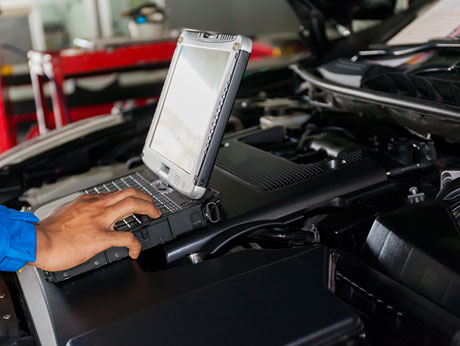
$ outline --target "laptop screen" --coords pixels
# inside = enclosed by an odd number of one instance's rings
[[[187,173],[191,172],[200,155],[200,150],[208,135],[208,130],[219,95],[219,88],[222,81],[230,52],[214,49],[193,47],[184,45],[178,57],[168,89],[165,94],[164,101],[150,146],[149,147],[165,158],[174,163]]]

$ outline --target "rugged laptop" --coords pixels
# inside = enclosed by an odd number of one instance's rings
[[[206,188],[208,183],[228,118],[230,114],[238,88],[246,67],[252,47],[252,41],[244,36],[184,30],[180,35],[143,150],[142,159],[146,168],[114,180],[59,199],[36,208],[33,213],[43,219],[56,207],[85,193],[100,193],[119,190],[129,187],[134,187],[152,196],[157,207],[162,213],[161,218],[153,220],[143,215],[133,215],[116,223],[115,231],[132,231],[142,244],[144,250],[168,241],[184,233],[203,227],[209,221],[214,221],[212,214],[219,193]],[[128,256],[128,250],[124,248],[112,248],[99,254],[87,262],[69,270],[57,272],[43,272],[48,281],[59,282]]]

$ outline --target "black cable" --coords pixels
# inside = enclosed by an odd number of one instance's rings
[[[434,166],[434,162],[425,162],[423,163],[418,163],[392,169],[391,170],[387,172],[387,176],[389,176],[393,177],[420,170],[423,170],[431,167]]]
[[[260,229],[250,233],[248,236],[250,238],[259,240],[280,243],[286,243],[287,245],[298,244],[310,244],[319,242],[319,233],[309,230],[305,230],[297,228],[282,228],[276,227],[268,229],[266,228]]]
[[[28,58],[27,53],[27,52],[15,46],[8,43],[4,43],[0,42],[0,46],[1,48],[12,52],[22,57]]]
[[[457,61],[453,64],[449,65],[443,64],[445,65],[435,64],[422,66],[414,69],[410,71],[409,72],[410,75],[423,75],[433,73],[438,73],[443,72],[455,74],[457,77],[460,73],[460,61]]]

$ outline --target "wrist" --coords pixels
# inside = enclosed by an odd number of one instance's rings
[[[41,269],[46,269],[51,250],[51,242],[46,232],[41,228],[40,224],[35,224],[37,244],[36,245],[36,258],[35,262],[29,264]]]

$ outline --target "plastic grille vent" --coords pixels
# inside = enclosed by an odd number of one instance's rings
[[[312,164],[300,165],[249,146],[243,146],[235,156],[235,150],[229,150],[221,149],[217,158],[216,165],[230,174],[238,178],[256,190],[261,191],[270,191],[277,190],[330,172],[322,162]],[[339,158],[344,161],[344,165],[348,165],[356,163],[362,160],[362,153],[360,150],[343,155]]]
[[[217,166],[225,170],[229,173],[239,178],[256,190],[263,191],[272,191],[300,182],[327,172],[326,170],[315,164],[302,166],[270,154],[265,152],[258,151],[254,153],[255,149],[249,148],[252,150],[242,151],[237,155],[229,157],[224,153],[229,152],[222,150],[217,159]]]
[[[234,40],[236,36],[235,35],[227,34],[220,34],[218,38],[219,40],[226,41],[230,41]]]
[[[340,154],[338,156],[339,159],[343,160],[345,164],[354,164],[359,162],[363,160],[363,155],[362,150],[357,150],[351,152]]]
[[[195,31],[187,31],[187,35],[193,37],[197,38],[201,36],[201,32]]]

